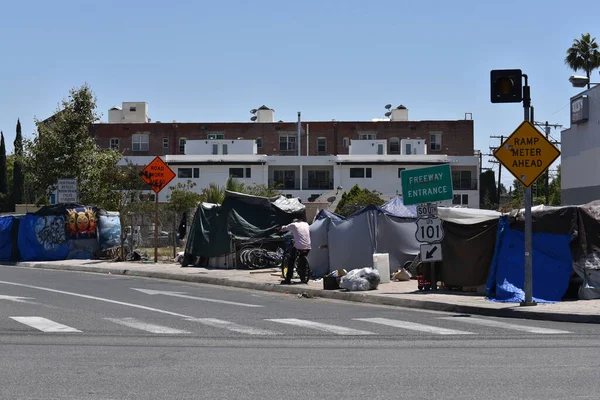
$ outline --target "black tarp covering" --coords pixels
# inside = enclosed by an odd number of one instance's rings
[[[184,258],[189,261],[192,257],[215,257],[232,253],[231,239],[242,241],[279,237],[279,228],[283,225],[291,223],[294,218],[305,219],[305,206],[281,208],[281,198],[273,199],[237,194],[228,192],[222,205],[215,205],[199,204],[191,225],[185,251]]]
[[[494,254],[498,222],[497,218],[474,224],[461,224],[445,221],[443,226],[445,233],[442,245],[443,262],[441,264],[441,278],[446,286],[453,287],[479,286],[486,283]]]

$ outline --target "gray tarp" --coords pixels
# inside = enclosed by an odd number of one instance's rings
[[[420,251],[420,246],[415,237],[416,226],[414,219],[399,218],[381,213],[378,215],[377,236],[377,242],[376,253],[389,253],[389,259],[390,273],[400,268],[408,261],[412,261]]]
[[[375,251],[376,233],[376,211],[369,211],[345,220],[339,221],[331,220],[328,233],[329,253],[329,270],[343,269],[350,270],[358,268],[371,267],[373,263],[372,260],[372,255]]]
[[[311,246],[311,250],[308,256],[309,263],[314,276],[320,277],[329,274],[329,250],[327,246],[328,244],[328,228],[330,223],[330,219],[321,219],[313,222],[310,226]]]

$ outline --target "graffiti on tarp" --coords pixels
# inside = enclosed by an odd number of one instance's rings
[[[61,216],[48,216],[44,217],[39,217],[36,222],[34,230],[35,234],[37,240],[44,249],[51,250],[63,245],[66,241],[64,218]]]
[[[75,239],[79,239],[96,238],[97,236],[96,230],[97,224],[97,214],[93,207],[77,207],[79,208],[67,209],[66,233],[68,238]]]

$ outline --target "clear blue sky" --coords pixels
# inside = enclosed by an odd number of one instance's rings
[[[43,119],[51,115],[70,88],[88,82],[97,95],[99,108],[105,121],[108,108],[123,101],[148,101],[150,116],[154,121],[249,121],[249,110],[264,104],[276,110],[276,119],[294,121],[299,110],[304,120],[366,120],[383,116],[385,103],[408,106],[410,120],[463,119],[466,112],[474,114],[476,148],[488,152],[488,147],[498,144],[488,136],[512,133],[523,118],[521,104],[490,104],[489,75],[491,69],[520,68],[529,75],[536,120],[569,126],[569,98],[578,92],[567,80],[572,73],[564,64],[565,52],[574,39],[587,32],[600,39],[600,3],[592,1],[571,2],[567,1],[391,1],[339,0],[265,1],[122,1],[40,0],[3,3],[0,21],[0,125],[11,153],[17,117],[21,119],[24,134],[30,137],[34,130],[33,116]],[[509,186],[513,179],[505,172],[503,182]],[[552,130],[552,136],[560,140],[560,130]]]

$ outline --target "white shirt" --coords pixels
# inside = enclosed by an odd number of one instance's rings
[[[282,226],[282,230],[291,232],[294,238],[294,247],[299,250],[310,250],[311,248],[310,232],[308,223],[304,222],[295,222],[288,225]]]

